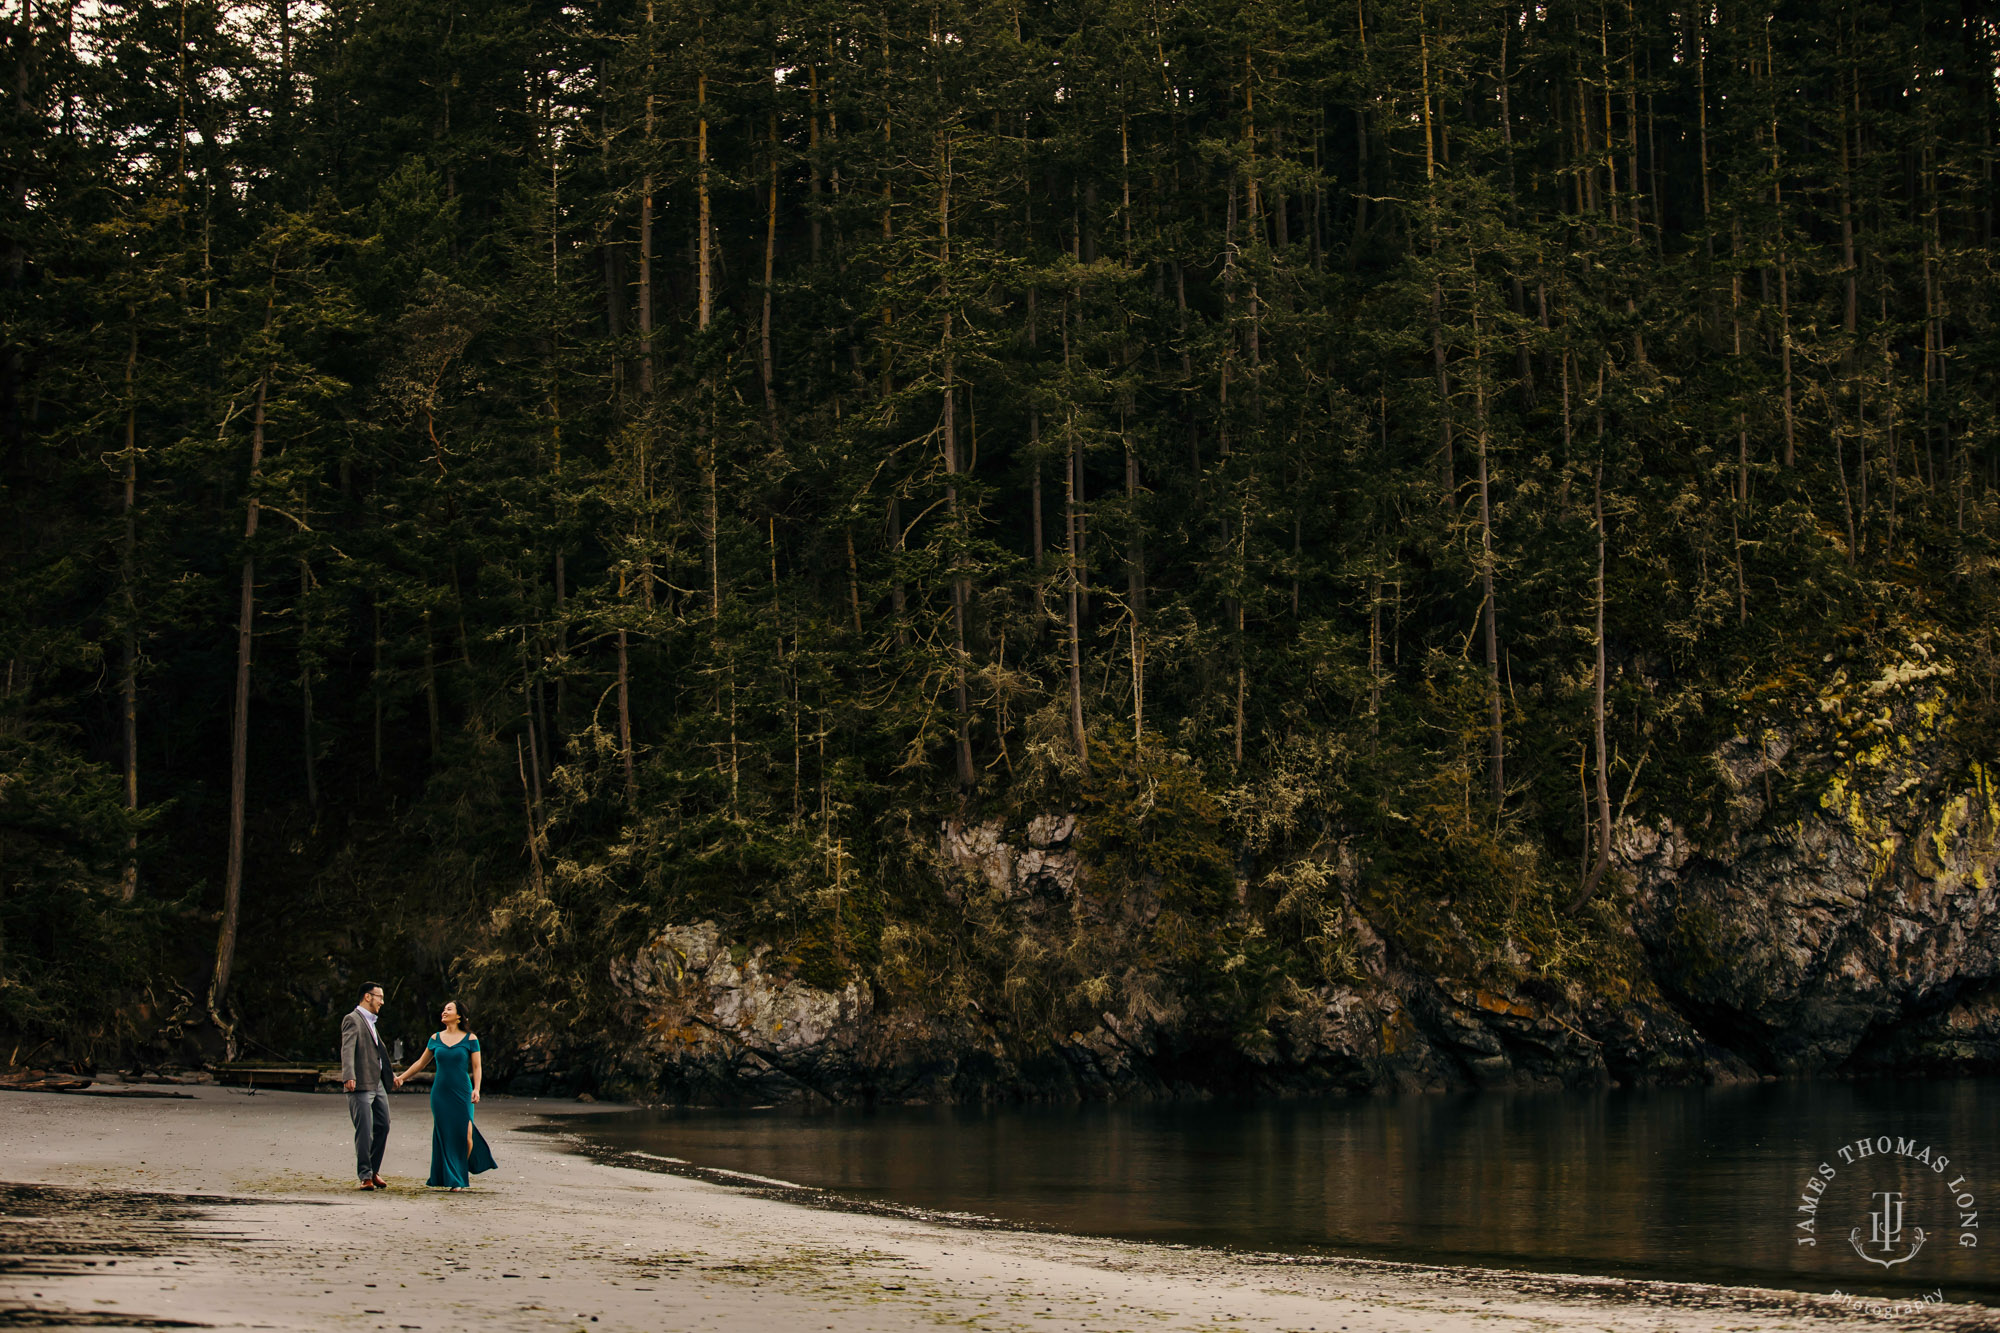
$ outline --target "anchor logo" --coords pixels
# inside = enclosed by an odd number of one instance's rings
[[[1901,1241],[1903,1230],[1904,1196],[1898,1191],[1878,1191],[1871,1196],[1879,1202],[1879,1207],[1869,1213],[1871,1221],[1870,1236],[1866,1246],[1878,1248],[1884,1256],[1893,1253]],[[1913,1240],[1908,1251],[1899,1257],[1878,1257],[1868,1252],[1860,1238],[1861,1228],[1857,1226],[1850,1231],[1850,1242],[1856,1253],[1867,1262],[1888,1268],[1908,1262],[1920,1251],[1927,1238],[1922,1228],[1911,1228]]]

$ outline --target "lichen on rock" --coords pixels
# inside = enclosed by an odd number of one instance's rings
[[[612,961],[611,975],[641,1036],[625,1063],[646,1066],[664,1090],[729,1097],[765,1093],[786,1097],[804,1095],[851,1077],[853,1036],[868,1020],[872,1007],[871,991],[854,980],[838,991],[822,990],[790,974],[768,945],[731,949],[714,921],[664,927],[634,955]]]

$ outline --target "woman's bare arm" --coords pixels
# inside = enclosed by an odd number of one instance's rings
[[[475,1051],[470,1053],[470,1071],[472,1083],[472,1101],[477,1104],[480,1100],[480,1093],[483,1074],[481,1052]]]
[[[403,1073],[397,1076],[395,1081],[398,1087],[423,1069],[430,1059],[430,1052],[427,1046],[414,1063]]]

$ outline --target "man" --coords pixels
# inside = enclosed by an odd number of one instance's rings
[[[385,1189],[388,1185],[379,1173],[390,1125],[387,1085],[393,1076],[388,1055],[376,1030],[377,1016],[386,999],[381,985],[369,983],[363,985],[358,1006],[343,1018],[341,1030],[342,1074],[354,1131],[358,1183],[361,1190]]]

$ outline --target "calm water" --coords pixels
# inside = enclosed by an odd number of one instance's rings
[[[853,1198],[965,1212],[1081,1233],[1155,1241],[1882,1294],[1944,1291],[1946,1300],[2000,1303],[2000,1211],[1986,1229],[1961,1225],[2000,1201],[2000,1079],[1934,1082],[1790,1083],[1715,1089],[1405,1097],[1299,1104],[972,1109],[653,1111],[597,1119],[587,1133],[599,1143],[835,1191]],[[1951,1158],[1945,1175],[1895,1152],[1843,1161],[1839,1148],[1882,1134]],[[1823,1161],[1835,1170],[1816,1200],[1814,1246],[1799,1245],[1803,1189]],[[1902,1226],[1885,1249],[1873,1232],[1884,1194],[1901,1195]],[[1886,1269],[1857,1256],[1850,1235],[1878,1259],[1910,1255],[1918,1228],[1927,1235],[1913,1257]]]

